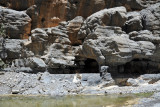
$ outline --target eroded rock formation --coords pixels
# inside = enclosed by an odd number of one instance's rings
[[[7,53],[7,58],[3,59],[8,65],[8,70],[16,70],[29,72],[50,70],[53,74],[55,69],[60,69],[67,70],[68,73],[72,72],[80,72],[85,70],[86,66],[96,66],[95,69],[100,69],[100,66],[109,66],[109,72],[127,72],[128,70],[127,65],[134,69],[135,63],[135,59],[143,67],[153,68],[159,70],[160,70],[160,46],[159,48],[160,40],[160,5],[159,0],[146,1],[142,0],[93,0],[49,0],[45,1],[41,0],[24,1],[23,4],[21,0],[14,4],[14,0],[7,0],[5,1],[0,1],[0,4],[6,7],[0,7],[0,22],[4,24],[6,29],[7,35],[11,38],[6,40],[5,52]],[[153,62],[157,66],[151,66]],[[153,69],[145,69],[149,71]],[[22,40],[26,38],[29,40]],[[137,70],[133,70],[134,73]]]

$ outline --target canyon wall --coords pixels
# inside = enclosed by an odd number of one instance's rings
[[[0,37],[2,42],[5,38],[5,46],[1,43],[1,59],[7,64],[8,68],[7,70],[11,70],[28,72],[43,71],[47,70],[54,73],[56,69],[63,69],[65,73],[86,71],[86,65],[92,67],[95,65],[99,69],[100,66],[109,66],[111,72],[129,72],[127,66],[129,66],[133,69],[131,72],[148,72],[158,72],[160,69],[160,0],[15,0],[7,0],[3,1],[0,1],[0,22],[5,27],[7,38]],[[134,63],[140,63],[139,70],[134,69],[136,64]],[[7,58],[2,58],[3,54],[7,54]]]

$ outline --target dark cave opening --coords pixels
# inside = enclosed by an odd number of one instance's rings
[[[124,73],[135,74],[141,74],[139,75],[144,74],[159,73],[159,67],[158,69],[159,63],[157,63],[147,59],[136,59],[132,60],[132,61],[125,64],[124,67]]]
[[[148,59],[135,59],[131,61],[126,63],[127,64],[117,66],[113,66],[109,68],[109,71],[113,77],[123,77],[127,78],[127,77],[129,78],[136,77],[140,75],[147,74],[154,74],[152,73],[156,74],[160,72],[160,63],[152,61]]]
[[[43,24],[45,22],[45,18],[42,18],[41,21]]]
[[[89,59],[89,58],[85,60],[84,63],[85,64],[83,70],[82,69],[81,73],[99,73],[99,65],[97,61],[93,59]]]
[[[115,80],[115,84],[117,84],[119,86],[126,86],[127,84],[127,80],[130,78],[137,78],[141,75],[148,74],[155,74],[160,73],[160,63],[153,61],[152,61],[148,59],[135,59],[131,60],[132,61],[126,63],[126,64],[115,66],[111,66],[109,67],[109,71],[107,72],[111,73],[112,78]]]
[[[93,59],[87,58],[88,59],[80,60],[76,60],[75,63],[76,61],[76,66],[74,67],[67,67],[63,69],[59,68],[55,69],[57,68],[48,68],[48,72],[50,72],[52,74],[69,74],[84,73],[100,73],[99,70],[99,65],[97,61]]]

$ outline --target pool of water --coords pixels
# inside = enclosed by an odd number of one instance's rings
[[[0,107],[115,107],[126,106],[130,106],[135,104],[142,98],[151,96],[153,94],[149,93],[150,94],[146,93],[148,94],[141,94],[123,95],[108,95],[104,96],[100,95],[99,96],[91,95],[83,96],[85,95],[79,96],[68,96],[58,97],[40,96],[12,96],[14,95],[6,96],[0,96]]]

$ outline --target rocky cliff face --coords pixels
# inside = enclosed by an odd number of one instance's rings
[[[48,27],[52,27],[56,26],[62,21],[67,21],[71,20],[77,16],[81,16],[85,18],[96,12],[106,8],[111,8],[121,6],[123,6],[129,11],[141,10],[149,6],[158,2],[160,1],[158,0],[115,0],[44,0],[17,0],[15,4],[15,1],[13,0],[1,0],[0,3],[3,6],[8,7],[15,10],[22,11],[27,10],[27,14],[32,18],[32,29],[34,28],[41,27],[39,28]]]
[[[8,64],[8,70],[31,72],[48,70],[53,73],[57,73],[56,69],[64,71],[60,73],[88,72],[100,72],[95,70],[99,69],[102,66],[109,66],[109,72],[134,73],[143,73],[160,72],[160,1],[158,0],[82,0],[17,0],[17,3],[13,0],[6,0],[4,1],[0,1],[0,22],[3,23],[6,30],[6,33],[10,38],[6,40],[5,50],[1,48],[1,53],[7,53],[7,58],[2,58],[5,63]],[[96,69],[88,71],[88,67]]]

